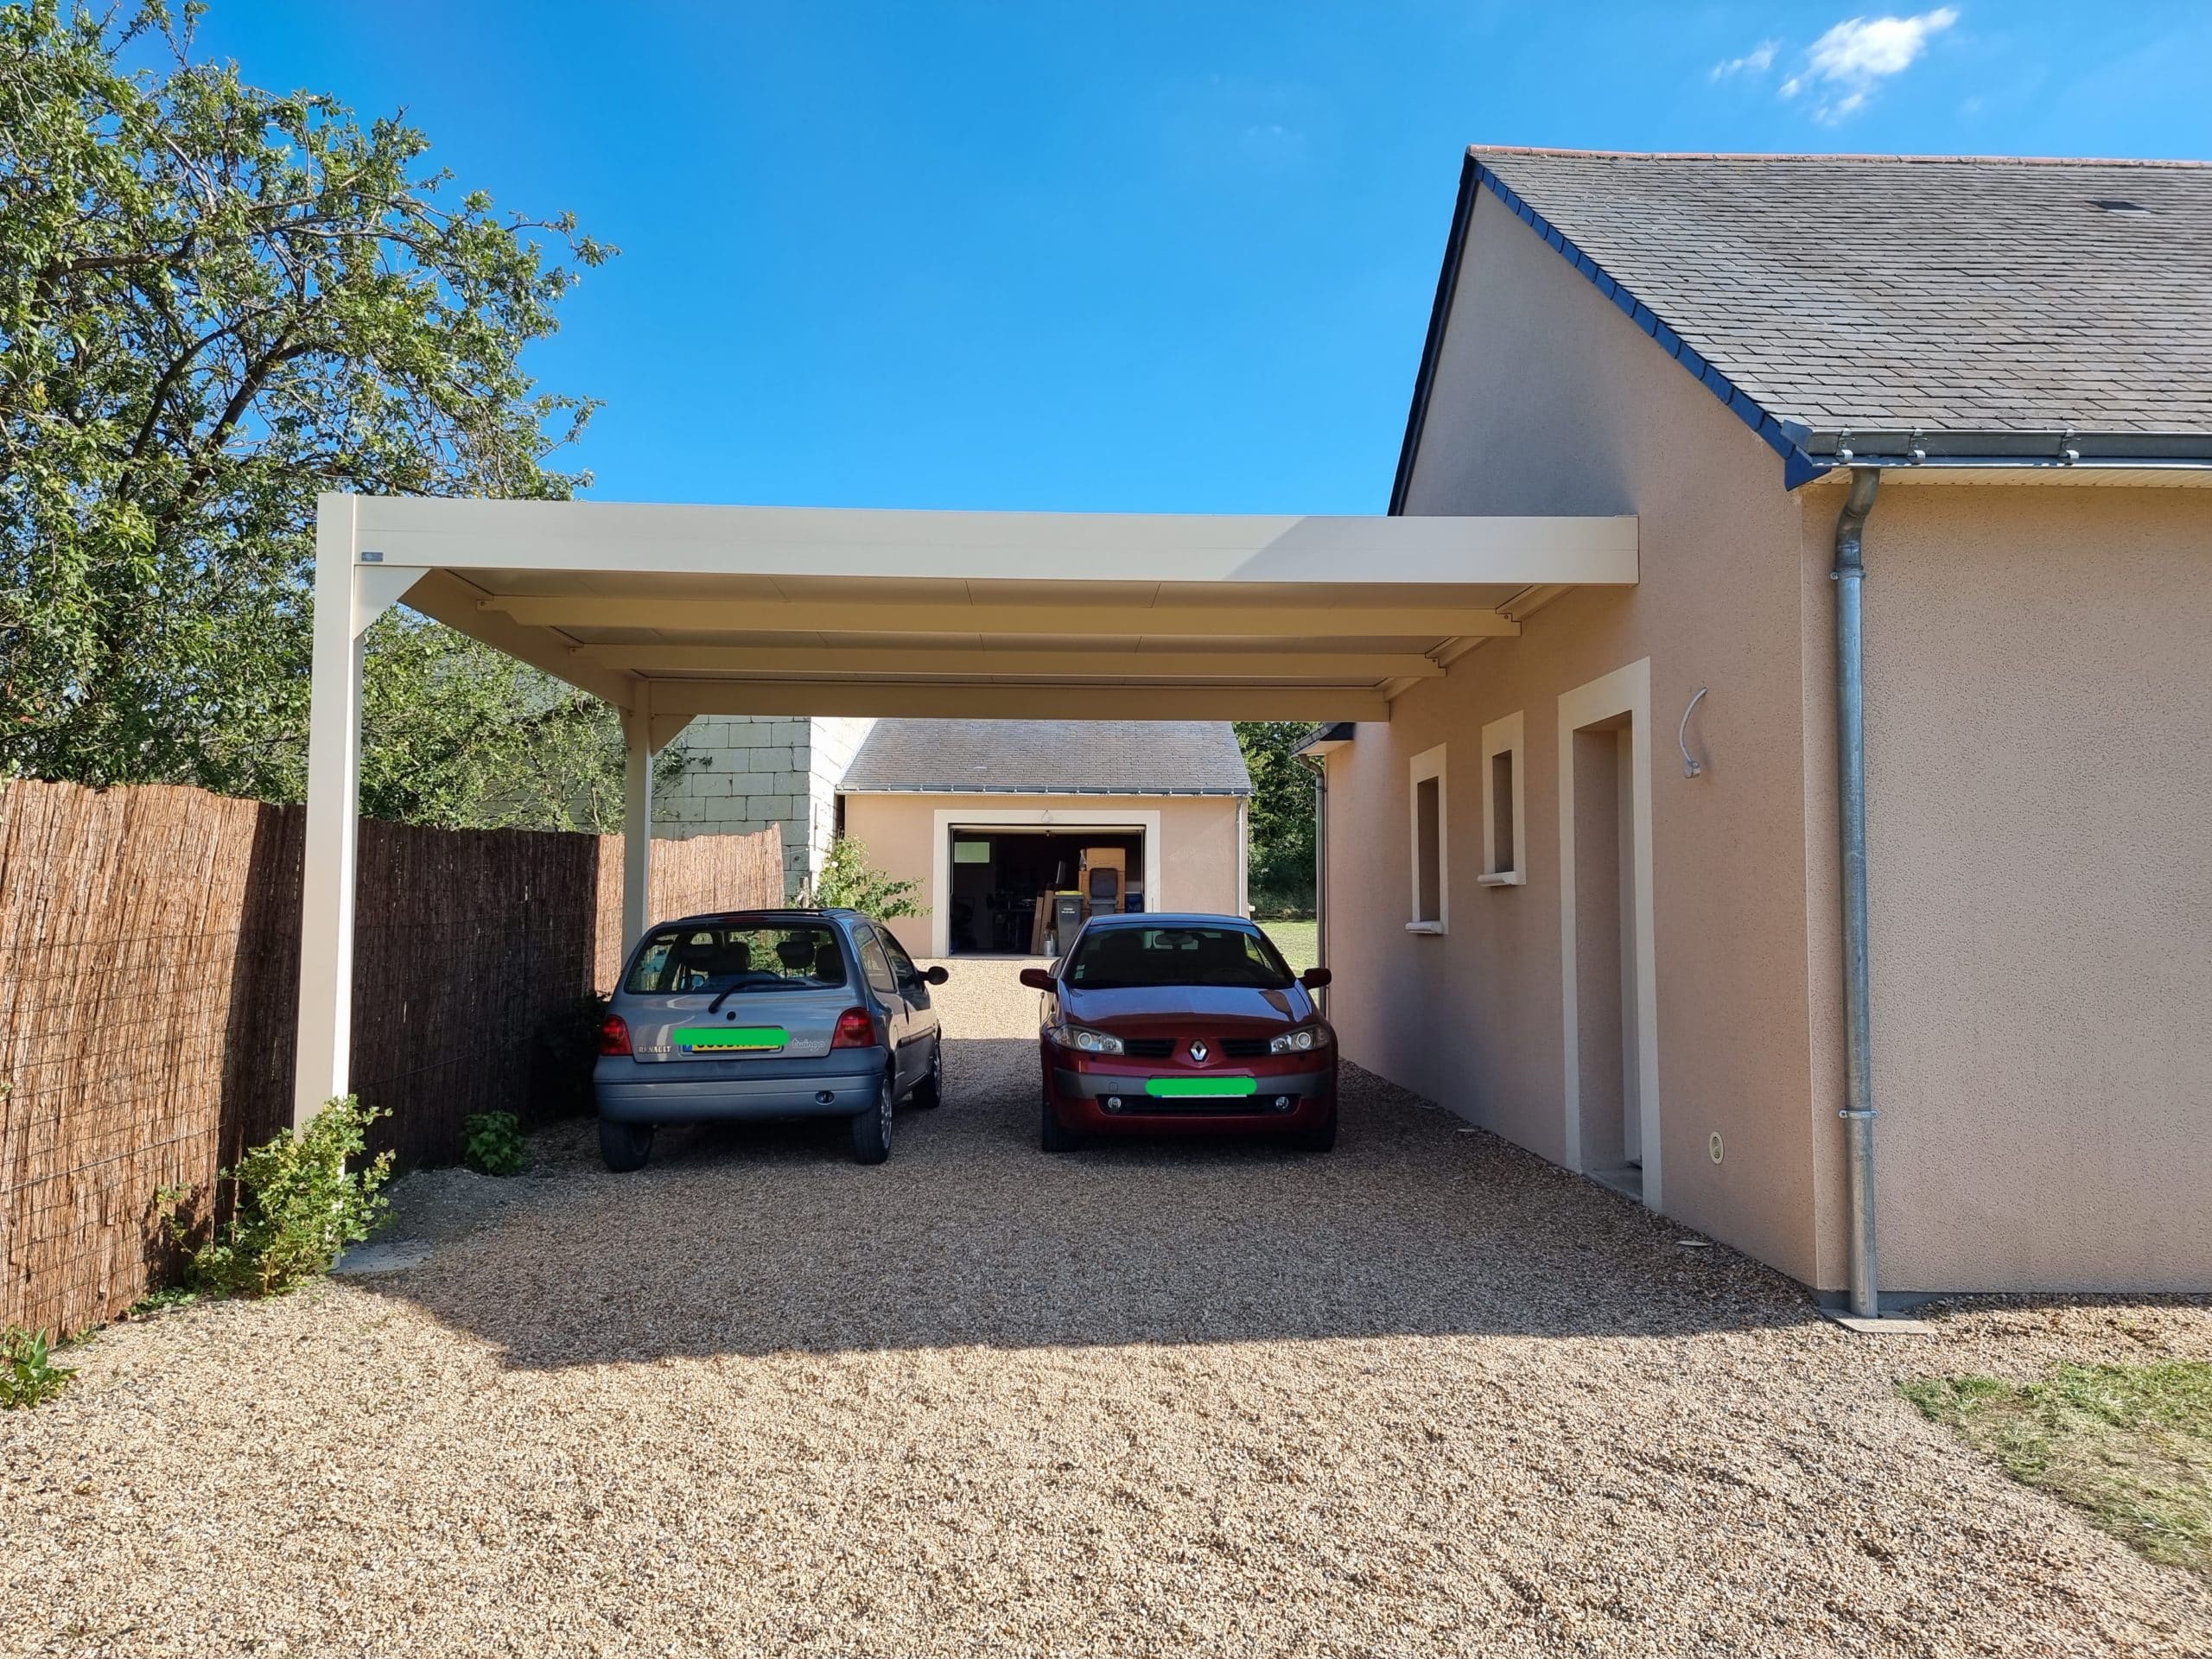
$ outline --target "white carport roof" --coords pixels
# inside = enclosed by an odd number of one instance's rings
[[[1468,518],[1152,515],[788,508],[332,497],[321,499],[296,1115],[303,1119],[347,1084],[361,632],[398,601],[606,699],[622,711],[630,748],[625,921],[632,938],[645,927],[652,756],[698,714],[1143,719],[1388,720],[1389,699],[1488,639],[1517,633],[1520,617],[1570,586],[1637,581],[1637,522],[1632,517]]]
[[[1387,718],[1387,700],[1476,640],[1518,632],[1518,610],[1560,585],[1636,581],[1636,521],[1630,518],[1380,518],[1096,514],[690,506],[343,498],[356,560],[381,562],[380,592],[406,588],[407,604],[629,709],[642,698],[655,714],[1014,715],[1059,718]]]

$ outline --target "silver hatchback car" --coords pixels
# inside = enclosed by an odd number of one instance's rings
[[[646,1162],[657,1125],[812,1116],[849,1117],[855,1160],[880,1164],[889,1155],[893,1110],[901,1102],[932,1109],[942,1100],[942,1034],[929,991],[948,977],[942,966],[922,971],[886,929],[855,910],[759,910],[690,917],[650,928],[631,955],[603,1022],[594,1078],[603,1158],[610,1170],[633,1171]]]

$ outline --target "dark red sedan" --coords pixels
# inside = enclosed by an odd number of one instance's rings
[[[1087,1135],[1196,1133],[1271,1134],[1316,1152],[1332,1147],[1338,1126],[1336,1038],[1309,994],[1329,982],[1325,968],[1294,975],[1257,925],[1235,918],[1199,914],[1131,914],[1093,917],[1053,968],[1023,969],[1020,982],[1045,993],[1040,1041],[1043,1079],[1041,1143],[1047,1152],[1068,1152]]]

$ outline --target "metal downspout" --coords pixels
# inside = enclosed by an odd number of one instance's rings
[[[1838,801],[1841,887],[1846,1103],[1840,1114],[1845,1123],[1849,1215],[1848,1280],[1851,1313],[1860,1319],[1878,1318],[1874,1169],[1874,1109],[1872,1087],[1871,979],[1866,840],[1861,537],[1878,489],[1879,468],[1853,471],[1848,497],[1837,522],[1834,541]]]

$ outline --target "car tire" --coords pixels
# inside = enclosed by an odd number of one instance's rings
[[[618,1173],[629,1173],[642,1168],[648,1160],[654,1137],[655,1125],[618,1122],[601,1118],[599,1124],[601,1155],[607,1169]]]
[[[937,1109],[942,1103],[943,1041],[939,1036],[933,1047],[931,1063],[924,1078],[914,1086],[908,1097],[908,1104],[917,1109],[928,1110]]]
[[[890,1157],[892,1123],[895,1101],[895,1085],[893,1074],[887,1070],[880,1084],[876,1099],[870,1108],[850,1119],[853,1160],[863,1166],[880,1165]]]
[[[1338,1118],[1336,1108],[1332,1105],[1325,1116],[1319,1124],[1293,1131],[1290,1143],[1298,1150],[1312,1153],[1325,1153],[1333,1149],[1337,1140]]]
[[[1079,1137],[1060,1122],[1051,1100],[1047,1096],[1040,1105],[1040,1143],[1042,1150],[1048,1154],[1065,1154],[1075,1151],[1079,1147]]]

